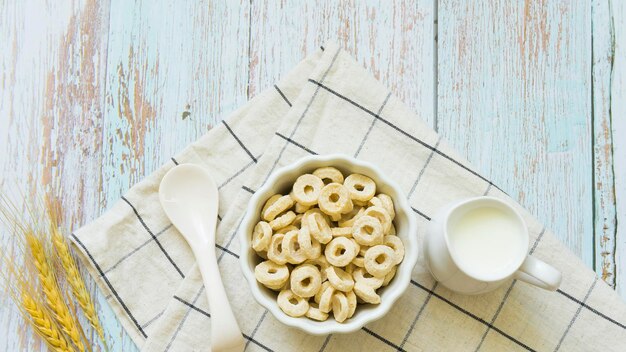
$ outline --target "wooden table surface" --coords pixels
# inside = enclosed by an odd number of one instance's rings
[[[48,189],[62,196],[65,211],[76,226],[92,220],[115,202],[123,192],[252,97],[275,82],[305,56],[329,39],[337,41],[438,131],[486,175],[549,226],[572,251],[626,298],[626,4],[619,0],[481,1],[426,0],[412,1],[246,1],[70,1],[0,0],[0,189],[32,198]],[[41,349],[4,293],[0,293],[0,351]],[[100,293],[96,293],[113,351],[136,349],[122,329]],[[2,242],[11,242],[3,233]]]

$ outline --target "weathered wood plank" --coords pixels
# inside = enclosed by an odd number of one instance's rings
[[[609,0],[593,0],[592,5],[592,35],[593,39],[592,56],[592,105],[593,132],[594,174],[593,190],[594,198],[594,211],[595,269],[604,281],[614,288],[616,270],[615,263],[616,235],[615,190],[614,186],[612,137],[611,104],[611,83],[613,68],[614,52],[614,37]]]
[[[293,2],[261,1],[252,3],[251,30],[252,36],[250,56],[250,90],[253,95],[273,84],[309,52],[315,50],[327,40],[338,42],[380,80],[391,88],[393,92],[420,113],[423,119],[432,124],[434,120],[433,107],[434,88],[433,83],[433,19],[433,0],[408,1],[398,0],[391,2],[379,1],[337,2],[321,1]]]
[[[106,102],[104,107],[102,193],[105,206],[118,199],[128,188],[167,161],[170,157],[203,134],[225,114],[236,109],[247,101],[246,90],[248,74],[248,1],[192,2],[153,1],[135,3],[113,0],[111,7],[106,83]]]
[[[550,228],[591,268],[593,261],[592,186],[590,96],[591,6],[589,1],[550,1],[500,2],[478,1],[470,2],[443,0],[438,5],[438,82],[438,129],[458,150],[513,197],[517,199]]]
[[[617,217],[617,226],[615,234],[616,240],[616,287],[621,296],[626,298],[626,137],[626,92],[626,4],[622,1],[611,0],[611,9],[614,32],[615,43],[611,93],[611,108],[613,144],[616,209]]]
[[[51,190],[60,196],[67,217],[72,224],[80,224],[100,214],[100,164],[102,140],[102,127],[109,10],[108,1],[87,1],[65,2],[48,1],[45,5],[38,1],[6,2],[0,8],[0,41],[5,49],[0,51],[1,102],[0,109],[0,168],[2,175],[0,186],[4,193],[7,189],[14,202],[21,203],[23,193],[29,201],[38,200],[44,191]],[[3,291],[0,326],[0,349],[5,351],[36,350],[44,348],[21,319]],[[101,295],[97,294],[98,308],[105,323],[112,350],[132,350],[134,345],[124,332]],[[3,244],[8,241],[3,232]],[[95,292],[93,283],[90,288]]]

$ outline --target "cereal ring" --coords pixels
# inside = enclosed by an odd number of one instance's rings
[[[275,234],[285,234],[291,231],[298,230],[300,230],[295,226],[294,226],[292,222],[292,225],[287,226],[276,231],[275,230]]]
[[[294,203],[293,199],[288,195],[284,195],[286,196],[282,196],[270,205],[267,208],[263,213],[263,217],[266,221],[270,221],[274,220],[277,216],[286,211],[292,207]]]
[[[299,214],[305,213],[307,210],[311,209],[311,206],[306,206],[296,202],[295,205],[295,212]]]
[[[338,213],[334,214],[328,214],[330,218],[333,222],[338,222],[341,218],[342,214],[341,213]]]
[[[405,253],[405,249],[402,241],[398,236],[384,236],[383,244],[389,247],[393,250],[394,254],[394,265],[400,264],[402,261]]]
[[[302,222],[303,214],[297,214],[291,225],[296,226],[294,227],[300,228],[302,224]]]
[[[327,220],[320,213],[312,211],[308,211],[303,218],[303,224],[308,227],[312,236],[322,244],[326,244],[333,238],[331,230]]]
[[[305,315],[309,308],[308,302],[303,298],[296,295],[290,290],[282,290],[278,295],[277,302],[280,308],[288,315],[294,317],[300,317]]]
[[[282,249],[286,259],[288,263],[295,264],[299,264],[303,262],[307,259],[307,254],[304,248],[300,247],[298,241],[298,237],[299,231],[291,231],[284,235],[282,242]]]
[[[348,318],[350,318],[354,315],[357,305],[357,298],[354,292],[355,291],[350,291],[346,293],[346,296],[348,300],[348,304],[349,310]]]
[[[269,207],[273,204],[280,198],[283,196],[280,194],[276,194],[272,196],[267,200],[262,209],[261,214],[264,214]]]
[[[258,252],[267,250],[270,244],[272,236],[272,230],[269,224],[264,221],[260,221],[254,228],[252,235],[252,248]]]
[[[279,291],[279,292],[283,290],[289,289],[289,280],[287,280],[286,283],[285,283],[281,285],[264,285],[268,288],[274,291]]]
[[[303,249],[307,258],[315,258],[321,255],[321,246],[317,240],[311,238],[309,228],[305,226],[298,230],[298,234],[297,239],[299,247]]]
[[[391,220],[395,219],[395,214],[394,203],[392,199],[389,195],[381,193],[376,196],[381,202],[383,207],[387,212],[390,216]]]
[[[332,298],[335,292],[335,289],[330,285],[329,284],[321,293],[318,304],[319,306],[320,311],[327,313],[332,309]]]
[[[352,229],[353,231],[353,237],[360,245],[371,246],[383,243],[383,231],[382,226],[378,219],[371,216],[364,215],[359,218],[355,223]]]
[[[344,269],[348,274],[352,275],[353,271],[359,266],[353,265],[355,264],[351,262],[351,263],[347,265]]]
[[[365,302],[373,304],[380,304],[380,296],[378,295],[373,287],[368,285],[362,281],[357,281],[354,287],[354,293]]]
[[[332,287],[328,281],[323,281],[320,290],[315,294],[314,298],[314,302],[318,304],[319,304],[321,297],[325,290],[330,287],[332,288]]]
[[[283,228],[290,225],[295,219],[296,215],[293,211],[289,211],[285,213],[284,214],[277,217],[269,223],[269,224],[273,230],[275,230]]]
[[[321,274],[315,266],[308,264],[304,264],[292,269],[290,281],[292,292],[301,297],[306,298],[312,297],[320,290],[322,281],[321,280]]]
[[[318,202],[318,198],[322,189],[324,185],[323,181],[318,177],[314,175],[310,174],[305,174],[298,177],[292,188],[293,192],[293,197],[297,203],[299,203],[305,206],[313,206]]]
[[[309,308],[305,316],[311,319],[318,321],[324,321],[328,319],[329,314],[323,312],[319,310],[319,308],[316,303],[311,303],[310,301],[309,306]]]
[[[348,189],[350,193],[351,198],[359,202],[367,202],[375,195],[376,191],[376,185],[372,179],[364,175],[360,174],[350,174],[345,180],[344,184]]]
[[[348,317],[350,310],[348,299],[343,292],[336,292],[332,298],[332,309],[335,320],[340,323],[346,320]]]
[[[383,245],[376,245],[368,250],[365,254],[365,269],[372,275],[376,277],[380,277],[384,278],[392,269],[396,258],[393,249],[387,246]]]
[[[326,271],[325,273],[326,268],[330,266],[328,262],[325,257],[320,255],[314,258],[309,259],[304,262],[304,264],[310,264],[316,266],[320,272],[321,276],[322,282],[325,282],[327,280]]]
[[[364,256],[357,255],[357,257],[355,257],[351,263],[358,267],[364,268]]]
[[[392,222],[389,232],[385,235],[390,235],[394,236],[397,235],[396,229],[394,224]]]
[[[356,248],[353,242],[349,239],[345,237],[337,237],[332,240],[325,248],[325,255],[328,262],[332,265],[339,267],[343,267],[347,265],[356,257],[357,253]]]
[[[366,209],[363,216],[369,216],[377,218],[381,224],[383,229],[383,233],[387,233],[390,229],[392,223],[390,216],[384,208],[380,207],[373,206]]]
[[[361,252],[361,247],[358,243],[354,238],[350,238],[350,239],[353,243],[355,247],[356,253],[357,251],[357,257]]]
[[[382,286],[384,279],[381,277],[375,277],[368,273],[365,268],[359,267],[354,270],[352,274],[354,278],[355,282],[362,282],[376,289]]]
[[[338,183],[331,183],[323,187],[319,195],[318,203],[320,210],[327,214],[332,216],[335,215],[340,217],[341,214],[350,212],[354,208],[347,188]]]
[[[354,285],[354,281],[351,275],[342,269],[331,266],[329,266],[326,270],[327,277],[329,282],[335,289],[340,291],[347,292],[352,290]]]
[[[384,277],[384,280],[382,286],[387,286],[394,277],[397,271],[397,266],[394,266],[390,272]]]
[[[351,238],[352,236],[352,228],[350,227],[335,227],[331,229],[332,236],[335,237],[346,237]]]
[[[283,240],[285,235],[281,233],[278,233],[273,235],[267,254],[268,258],[272,261],[278,264],[283,264],[287,263],[287,259],[286,254],[282,245]]]
[[[361,201],[353,199],[353,204],[356,206],[362,207],[366,208],[368,205],[368,201]]]
[[[333,167],[323,167],[315,170],[312,174],[318,177],[322,180],[324,184],[335,183],[343,184],[344,180],[344,175],[337,169]]]
[[[287,281],[289,277],[289,270],[286,265],[280,265],[273,262],[269,260],[267,260],[258,264],[255,268],[255,278],[261,283],[266,286],[280,286],[284,285]]]
[[[359,217],[363,215],[365,208],[361,207],[354,207],[352,211],[348,213],[342,215],[342,218],[338,221],[338,225],[341,227],[351,227],[355,224],[354,223]]]

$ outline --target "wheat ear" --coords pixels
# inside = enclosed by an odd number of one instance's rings
[[[38,302],[25,291],[21,291],[21,298],[22,304],[21,308],[27,315],[32,326],[36,331],[45,341],[50,349],[57,352],[73,352],[74,350],[70,345],[63,334],[58,328],[50,316],[47,310]]]
[[[85,352],[85,347],[81,339],[83,334],[80,326],[76,323],[63,299],[61,292],[55,278],[54,274],[46,257],[43,245],[39,239],[32,233],[26,233],[26,239],[32,254],[34,264],[37,269],[41,284],[47,304],[52,312],[55,319],[62,330],[70,339],[80,352]]]
[[[52,229],[52,239],[58,256],[66,274],[66,279],[70,285],[72,293],[82,309],[86,317],[102,341],[106,344],[104,336],[104,331],[96,311],[95,306],[87,289],[84,281],[78,269],[75,261],[70,251],[66,238],[56,229]]]

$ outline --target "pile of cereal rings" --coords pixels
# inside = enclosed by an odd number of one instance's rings
[[[386,194],[376,194],[376,183],[370,178],[361,174],[351,174],[346,177],[335,167],[323,167],[297,178],[290,193],[286,195],[276,194],[268,199],[261,212],[261,219],[254,228],[252,235],[252,247],[263,260],[255,268],[255,279],[271,290],[278,291],[277,302],[282,311],[293,317],[306,317],[318,321],[325,321],[332,311],[335,321],[343,322],[353,316],[358,304],[380,304],[380,297],[376,290],[389,284],[395,275],[397,267],[404,259],[404,246],[396,231],[393,223],[395,215],[393,200]]]

